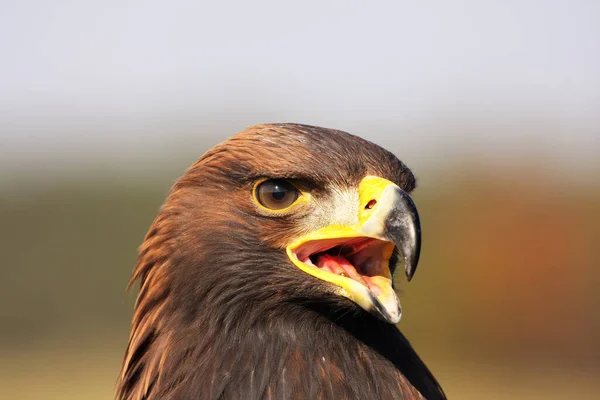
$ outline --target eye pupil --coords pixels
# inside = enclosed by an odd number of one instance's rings
[[[272,196],[275,200],[280,201],[284,199],[286,195],[286,191],[283,189],[277,186],[276,185],[272,193]]]
[[[283,180],[268,180],[261,183],[256,187],[255,192],[256,198],[261,205],[272,210],[280,210],[291,206],[298,198],[300,194],[294,185],[287,181]]]

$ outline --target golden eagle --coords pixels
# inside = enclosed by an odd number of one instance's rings
[[[142,243],[131,282],[140,281],[131,333],[117,387],[118,400],[157,399],[446,399],[438,383],[395,325],[401,318],[401,308],[391,280],[397,264],[403,263],[409,281],[415,272],[420,253],[420,227],[418,214],[409,194],[415,187],[415,178],[409,168],[391,153],[372,143],[342,131],[295,124],[268,124],[252,127],[209,150],[176,182]]]

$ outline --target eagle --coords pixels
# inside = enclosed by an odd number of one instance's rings
[[[342,131],[306,125],[281,123],[253,126],[210,149],[177,180],[142,242],[130,284],[140,281],[130,336],[117,384],[116,398],[121,400],[188,399],[446,399],[443,390],[397,326],[403,312],[392,282],[397,265],[403,265],[409,282],[415,272],[419,258],[421,239],[419,216],[410,196],[417,182],[411,170],[392,153],[364,139]]]

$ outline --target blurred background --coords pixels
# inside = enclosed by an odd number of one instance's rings
[[[296,2],[115,1],[20,0],[0,2],[0,399],[110,399],[127,341],[135,293],[125,293],[139,244],[174,180],[208,148],[250,125],[266,122],[297,122],[348,130],[390,149],[416,172],[420,182],[415,198],[422,217],[424,240],[422,263],[412,284],[400,281],[405,314],[400,325],[452,399],[600,399],[600,177],[600,3],[593,1],[554,1]]]

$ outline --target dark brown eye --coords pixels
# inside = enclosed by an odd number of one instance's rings
[[[272,210],[280,210],[291,206],[298,198],[300,194],[297,188],[289,182],[284,180],[275,179],[273,180],[268,180],[261,183],[256,187],[256,197],[259,203],[265,207]]]

